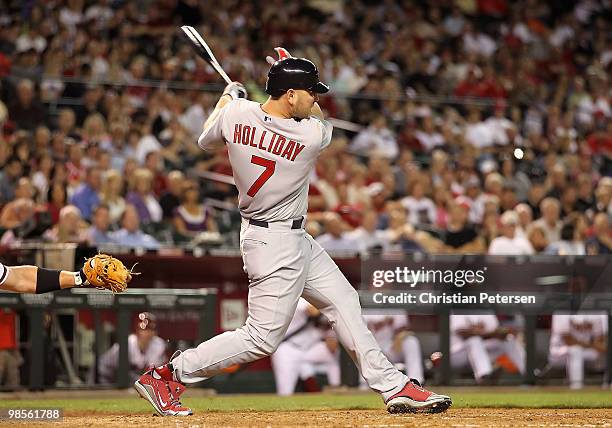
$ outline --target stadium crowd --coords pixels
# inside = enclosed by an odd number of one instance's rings
[[[253,1],[200,2],[196,0],[6,1],[0,14],[0,208],[0,245],[14,245],[30,239],[150,248],[194,240],[200,232],[224,231],[219,211],[203,201],[234,202],[236,189],[224,182],[202,178],[212,173],[232,175],[226,154],[201,152],[195,141],[222,88],[216,72],[196,57],[175,29],[181,24],[199,27],[229,75],[247,84],[251,100],[265,100],[263,89],[268,65],[264,58],[278,45],[313,60],[333,91],[320,102],[328,115],[360,124],[359,132],[336,130],[331,147],[322,153],[311,182],[307,229],[330,251],[422,251],[439,253],[548,254],[609,254],[612,250],[612,86],[611,2],[583,0],[577,2],[481,0],[311,2]]]

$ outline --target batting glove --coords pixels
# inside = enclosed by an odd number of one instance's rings
[[[230,95],[234,99],[242,98],[247,99],[248,93],[244,85],[239,82],[232,82],[226,86],[224,90],[223,95]]]

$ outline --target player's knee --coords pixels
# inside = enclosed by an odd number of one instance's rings
[[[261,354],[266,355],[270,355],[275,352],[282,342],[283,336],[279,334],[273,334],[273,332],[268,331],[264,330],[260,330],[251,325],[246,324],[245,329],[246,333],[250,336],[251,340],[255,347]]]

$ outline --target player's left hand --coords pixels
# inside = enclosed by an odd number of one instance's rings
[[[121,261],[107,254],[99,254],[86,260],[80,272],[86,279],[85,285],[90,285],[97,288],[109,290],[116,293],[125,291],[134,274],[133,269],[128,270]]]
[[[227,85],[224,90],[223,95],[230,95],[234,99],[242,98],[246,99],[248,97],[248,93],[245,87],[242,83],[236,81]]]

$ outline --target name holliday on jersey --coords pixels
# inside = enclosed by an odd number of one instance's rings
[[[506,295],[498,293],[492,294],[482,292],[477,295],[465,295],[461,293],[447,294],[448,293],[437,294],[428,292],[416,293],[403,292],[398,294],[389,295],[379,292],[372,295],[373,302],[377,304],[474,304],[478,303],[499,304],[536,304],[536,297],[533,295]]]
[[[257,148],[287,159],[294,162],[296,158],[302,151],[306,146],[276,133],[264,130],[256,139],[257,127],[252,127],[248,125],[239,124],[235,124],[234,131],[233,143]]]

